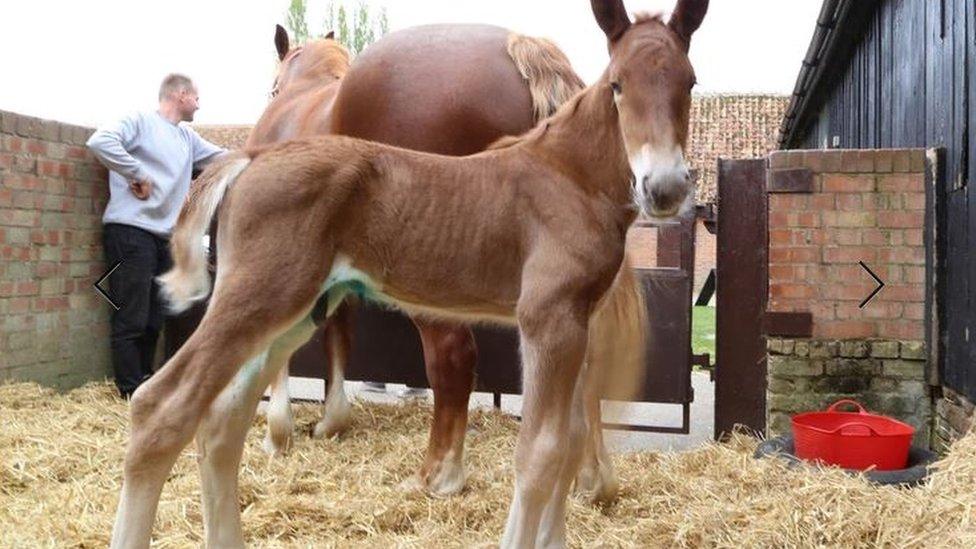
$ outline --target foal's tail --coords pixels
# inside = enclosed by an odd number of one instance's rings
[[[604,397],[620,400],[630,400],[638,394],[644,383],[647,341],[649,334],[648,317],[644,294],[629,261],[625,258],[614,281],[591,320],[588,338],[587,368],[594,368],[599,371],[588,377],[589,382],[598,384],[597,393]]]
[[[211,282],[207,269],[207,257],[202,242],[202,237],[208,228],[217,208],[228,188],[249,164],[251,158],[244,152],[232,152],[206,169],[193,185],[180,213],[171,241],[171,252],[174,264],[172,269],[158,277],[164,299],[168,302],[170,311],[175,314],[184,311],[194,302],[203,299],[209,294]]]

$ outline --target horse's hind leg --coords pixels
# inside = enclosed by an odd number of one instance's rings
[[[278,370],[271,382],[270,399],[266,410],[267,430],[263,444],[263,448],[269,455],[277,457],[285,454],[291,446],[294,428],[294,422],[292,412],[288,382],[289,376],[288,368],[284,367]]]
[[[317,438],[330,438],[347,430],[351,421],[351,407],[344,389],[345,371],[352,345],[352,305],[345,299],[330,317],[326,325],[323,344],[329,360],[330,372],[322,419],[315,426],[313,436]]]
[[[465,482],[463,457],[469,398],[473,388],[477,353],[473,335],[468,327],[414,319],[422,340],[427,377],[434,394],[434,414],[425,461],[418,473],[417,480],[426,491],[437,496],[446,496],[461,492]]]
[[[253,420],[257,406],[268,383],[280,372],[287,372],[287,363],[292,354],[309,339],[314,331],[314,325],[307,317],[277,338],[269,348],[248,361],[212,404],[197,434],[197,445],[201,472],[204,521],[208,547],[239,547],[244,546],[239,507],[238,480],[239,468],[247,432]]]
[[[124,482],[113,534],[113,547],[148,547],[160,492],[167,476],[182,449],[190,442],[202,418],[214,400],[239,370],[240,365],[269,346],[278,335],[286,331],[307,315],[321,287],[332,258],[307,250],[285,250],[274,256],[249,257],[249,248],[233,249],[234,263],[248,268],[228,269],[226,276],[220,276],[208,309],[197,330],[159,372],[136,391],[130,404],[131,428],[124,465]],[[282,284],[282,273],[290,273],[289,279]],[[308,273],[303,278],[295,273]]]

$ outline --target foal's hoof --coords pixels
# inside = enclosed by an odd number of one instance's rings
[[[263,450],[272,457],[282,457],[286,455],[291,445],[291,437],[275,437],[270,430],[269,430],[264,439],[262,445]]]
[[[315,425],[312,435],[315,439],[332,438],[337,436],[348,430],[350,424],[348,417],[340,420],[335,420],[328,418],[324,418]]]
[[[619,484],[614,473],[610,469],[600,468],[596,470],[581,470],[575,481],[574,492],[579,497],[594,505],[608,504],[616,500],[619,492]]]

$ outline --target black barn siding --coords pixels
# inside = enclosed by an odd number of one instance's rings
[[[813,112],[800,113],[800,124],[785,148],[865,148],[946,147],[945,186],[938,194],[936,208],[944,219],[945,243],[942,251],[946,300],[941,318],[945,348],[941,378],[944,384],[976,400],[976,255],[976,192],[971,192],[970,181],[976,181],[976,166],[971,160],[976,154],[976,139],[971,139],[976,99],[976,26],[976,0],[886,0],[880,2],[848,57],[828,69],[820,88],[821,101],[810,105]]]

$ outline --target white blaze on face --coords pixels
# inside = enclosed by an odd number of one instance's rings
[[[669,217],[675,215],[690,193],[690,179],[681,148],[677,146],[661,149],[652,148],[649,143],[644,143],[636,153],[631,155],[629,160],[634,179],[634,199],[644,214],[656,217]]]

